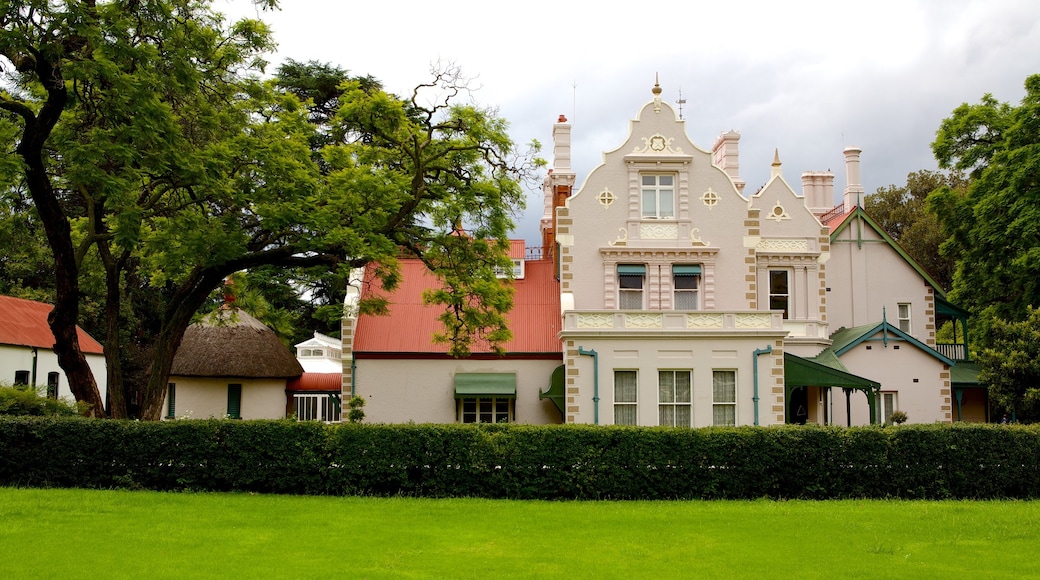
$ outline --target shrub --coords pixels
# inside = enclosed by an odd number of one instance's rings
[[[356,423],[326,425],[319,422],[222,420],[141,422],[52,417],[0,417],[0,485],[261,492],[266,493],[538,499],[716,499],[781,498],[826,499],[857,498],[1040,498],[1040,427],[966,424],[852,428],[807,426],[715,428],[696,429],[612,427],[581,425],[372,425]]]
[[[30,386],[26,385],[13,386],[0,384],[0,415],[17,415],[21,416],[28,415],[33,416],[56,415],[69,416],[78,414],[79,410],[76,404],[67,400],[61,400],[51,399],[41,395]]]

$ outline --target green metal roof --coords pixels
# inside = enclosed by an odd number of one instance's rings
[[[495,397],[516,398],[516,373],[456,373],[454,379],[454,392],[455,398],[479,397]]]
[[[883,320],[882,322],[845,329],[840,329],[831,336],[832,344],[827,350],[831,351],[839,357],[858,345],[869,340],[896,341],[909,343],[931,356],[952,367],[956,362],[941,354],[932,348]],[[883,336],[879,339],[874,338],[879,332]]]
[[[815,386],[828,387],[832,386],[862,389],[878,389],[882,385],[878,382],[849,373],[833,354],[826,356],[822,360],[815,360],[804,358],[788,353],[784,353],[785,374],[785,386],[790,387]]]
[[[976,363],[964,361],[958,361],[951,369],[951,384],[955,387],[968,387],[987,386],[980,383],[978,378],[979,368]]]

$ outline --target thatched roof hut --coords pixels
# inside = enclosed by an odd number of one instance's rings
[[[173,362],[171,376],[261,378],[295,378],[303,374],[303,368],[289,349],[280,341],[272,330],[255,318],[245,312],[235,308],[221,310],[206,316],[203,320],[188,327]]]

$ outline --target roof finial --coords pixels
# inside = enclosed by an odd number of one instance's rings
[[[778,152],[778,148],[774,150],[774,159],[771,165],[771,178],[776,177],[781,175],[781,163]]]
[[[662,90],[659,84],[659,73],[655,73],[655,84],[652,90],[654,97],[654,108],[656,113],[659,113],[661,109],[661,96]]]

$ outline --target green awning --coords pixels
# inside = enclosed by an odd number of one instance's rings
[[[979,369],[978,365],[974,363],[965,361],[958,361],[951,369],[951,385],[954,387],[987,387],[987,385],[981,384],[978,379]]]
[[[817,386],[824,387],[845,387],[868,390],[880,388],[880,383],[849,373],[836,357],[826,359],[826,364],[797,356],[789,353],[784,353],[784,369],[785,383],[787,387]]]
[[[559,365],[552,373],[549,387],[544,391],[539,391],[539,399],[550,399],[560,412],[561,416],[565,416],[565,365]]]
[[[672,269],[673,271],[673,275],[680,276],[685,275],[694,276],[701,275],[702,270],[700,265],[673,265]]]
[[[516,373],[456,373],[454,379],[454,398],[488,397],[509,398],[516,398]]]
[[[619,264],[617,267],[617,271],[619,275],[645,275],[646,271],[646,266],[641,264]]]

